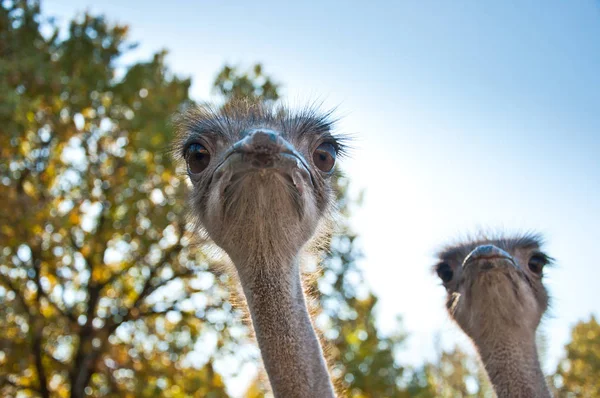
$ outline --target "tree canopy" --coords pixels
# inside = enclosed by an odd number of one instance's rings
[[[593,397],[600,396],[600,325],[594,316],[591,316],[589,321],[581,321],[576,324],[572,330],[572,337],[571,342],[566,345],[566,357],[559,363],[557,371],[553,378],[554,385],[558,397]]]
[[[170,135],[169,118],[188,97],[190,81],[171,75],[164,62],[166,53],[158,53],[148,62],[141,62],[121,71],[117,60],[132,47],[126,40],[127,27],[108,23],[103,17],[86,15],[71,22],[65,39],[59,39],[58,30],[41,16],[37,2],[4,2],[0,12],[1,39],[0,60],[2,103],[0,110],[1,136],[0,190],[6,210],[1,213],[0,287],[2,348],[0,389],[9,395],[18,390],[41,396],[129,395],[149,396],[160,390],[165,396],[224,395],[224,384],[208,359],[201,368],[185,373],[192,361],[189,356],[198,337],[208,329],[222,330],[231,318],[225,279],[207,271],[212,260],[203,250],[191,249],[185,237],[184,204],[184,185],[173,168],[167,151]]]

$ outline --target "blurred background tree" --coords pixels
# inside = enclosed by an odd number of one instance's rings
[[[159,52],[149,61],[124,66],[121,59],[136,46],[127,40],[127,26],[111,24],[104,17],[85,14],[70,22],[67,32],[60,32],[51,20],[41,14],[39,1],[1,1],[0,12],[0,215],[0,395],[50,397],[118,396],[227,397],[227,385],[246,364],[259,364],[259,356],[232,296],[229,278],[212,266],[221,261],[211,242],[191,238],[184,218],[185,178],[175,170],[167,151],[173,134],[168,120],[189,99],[190,80],[173,75],[165,63],[166,51]],[[395,335],[381,335],[375,324],[376,297],[365,283],[358,264],[361,258],[358,238],[347,222],[353,205],[361,205],[348,194],[349,178],[336,174],[340,223],[310,287],[320,295],[316,321],[326,342],[333,376],[346,397],[487,396],[489,389],[474,359],[458,350],[442,352],[435,361],[413,370],[396,361],[406,338],[399,319]],[[598,346],[598,324],[593,320],[575,330],[567,357],[556,376],[563,394],[574,391],[589,397],[599,372],[598,358],[586,354],[581,347]],[[217,74],[213,87],[225,107],[231,99],[248,98],[273,103],[280,99],[280,85],[265,73],[260,63],[244,72],[228,64]],[[246,396],[265,396],[264,378],[252,383]]]
[[[420,398],[432,398],[439,397],[448,398],[471,397],[494,397],[493,391],[486,374],[476,358],[467,354],[457,346],[452,351],[445,351],[438,347],[438,355],[435,360],[424,364],[422,368],[414,372],[408,388],[411,397]]]
[[[127,27],[107,23],[103,17],[85,15],[71,22],[65,39],[61,39],[57,28],[42,16],[37,1],[2,2],[0,10],[0,126],[0,174],[2,205],[0,228],[0,319],[0,386],[3,396],[14,396],[16,391],[38,396],[154,396],[159,390],[163,396],[225,396],[223,380],[212,368],[212,357],[203,360],[203,366],[192,369],[194,343],[209,327],[219,331],[220,345],[227,346],[226,324],[236,319],[228,302],[226,277],[207,272],[211,260],[200,241],[192,251],[186,238],[183,216],[184,184],[173,168],[166,149],[171,139],[169,118],[188,97],[190,81],[173,76],[164,64],[165,52],[157,53],[151,61],[137,63],[125,69],[117,65],[121,56],[133,47],[126,39]]]
[[[271,103],[281,98],[279,92],[280,85],[272,80],[272,78],[264,74],[262,65],[258,62],[249,70],[245,72],[241,72],[237,67],[226,65],[223,68],[218,74],[213,84],[213,91],[219,94],[226,102],[250,98],[254,100]]]
[[[566,345],[566,357],[559,363],[557,371],[553,378],[556,396],[561,397],[600,397],[600,325],[593,315],[589,321],[582,321],[576,324],[572,330],[571,338],[571,342]]]
[[[375,309],[377,298],[366,285],[358,263],[362,256],[358,242],[358,237],[348,224],[352,205],[360,205],[360,201],[353,203],[348,193],[349,180],[339,173],[334,176],[338,195],[337,200],[340,217],[338,224],[338,234],[333,236],[327,253],[323,260],[320,278],[316,281],[320,302],[318,307],[320,311],[317,320],[327,342],[329,360],[334,380],[347,397],[406,397],[406,389],[402,387],[405,368],[395,360],[395,354],[402,349],[405,338],[400,320],[397,321],[397,332],[390,336],[382,336],[376,326]]]

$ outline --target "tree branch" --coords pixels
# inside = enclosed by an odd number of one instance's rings
[[[158,261],[158,265],[151,270],[150,274],[146,280],[142,289],[131,308],[139,308],[139,305],[143,299],[144,299],[159,287],[172,280],[180,275],[175,274],[170,278],[161,282],[154,286],[152,285],[152,281],[160,269],[162,269],[168,258],[174,253],[181,250],[182,246],[180,242],[181,237],[177,244],[173,245],[168,249],[164,251],[162,256],[160,260]]]
[[[151,282],[162,265],[171,254],[181,248],[181,245],[178,243],[164,252],[159,263],[160,265],[154,268],[149,276],[146,280],[140,293],[133,304],[129,309],[126,315],[119,321],[112,321],[108,323],[106,329],[110,335],[123,323],[140,316],[140,306],[145,298],[147,297],[157,289],[178,278],[192,275],[195,271],[187,269],[182,272],[175,273],[170,277],[161,281],[154,285]],[[152,315],[149,311],[146,315]]]
[[[40,316],[33,320],[33,325],[31,325],[33,337],[32,342],[32,352],[34,356],[34,363],[38,377],[39,391],[42,398],[50,398],[50,393],[48,389],[48,382],[46,373],[43,364],[43,349],[42,345],[44,325],[44,318],[41,309],[41,297],[43,290],[41,283],[40,268],[41,270],[41,259],[37,258],[36,254],[40,254],[33,250],[32,249],[31,262],[34,273],[33,280],[36,286],[36,293],[35,298]]]
[[[37,290],[36,301],[37,299],[39,305],[41,298],[44,298],[49,304],[52,307],[61,315],[66,318],[72,323],[78,323],[73,314],[60,308],[50,297],[48,293],[43,289],[41,282],[41,252],[37,249],[32,251],[31,263],[34,270],[34,276],[33,280],[36,286]],[[40,310],[41,313],[41,307]]]
[[[136,255],[134,259],[132,259],[130,264],[125,266],[124,268],[116,272],[110,276],[107,280],[103,282],[98,284],[99,285],[101,289],[111,284],[117,280],[120,277],[126,273],[131,269],[140,261],[143,256],[140,252],[138,255]]]
[[[34,316],[31,312],[28,304],[18,288],[14,285],[12,283],[9,277],[1,273],[0,274],[0,282],[9,288],[10,290],[14,292],[16,297],[22,306],[29,318],[31,318]]]
[[[50,393],[48,389],[48,383],[46,373],[43,364],[43,357],[42,359],[43,351],[42,345],[43,333],[43,324],[39,325],[35,325],[34,336],[32,343],[32,349],[34,357],[34,362],[35,366],[38,376],[39,392],[42,398],[50,398]],[[37,322],[44,322],[41,319]]]
[[[45,298],[48,303],[60,314],[64,317],[66,318],[73,323],[77,323],[77,321],[73,314],[67,310],[64,310],[59,307],[57,303],[54,302],[44,290],[40,287],[39,287],[42,297]]]

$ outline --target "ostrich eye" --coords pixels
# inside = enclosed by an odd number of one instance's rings
[[[548,258],[543,254],[541,253],[537,253],[533,255],[532,256],[528,262],[528,266],[530,270],[530,271],[537,275],[541,275],[544,267],[548,262]]]
[[[189,172],[193,174],[197,174],[205,170],[208,165],[210,161],[210,155],[207,149],[203,145],[196,143],[192,143],[194,144],[189,145],[185,152],[185,157],[187,164]]]
[[[313,160],[318,169],[324,172],[330,172],[333,168],[335,164],[336,152],[334,146],[330,143],[325,142],[320,144],[316,149],[313,154]]]
[[[450,266],[450,265],[444,262],[439,264],[436,268],[437,275],[441,278],[444,283],[447,283],[451,281],[453,277],[453,271]]]

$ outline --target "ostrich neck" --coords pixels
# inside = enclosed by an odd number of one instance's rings
[[[255,332],[273,392],[276,397],[321,397],[326,398],[335,396],[318,338],[313,328],[306,304],[301,281],[298,259],[294,257],[288,261],[275,261],[258,258],[248,259],[236,263],[238,270],[254,270],[250,273],[240,273],[240,278],[249,308]]]
[[[535,333],[531,333],[526,339],[520,336],[498,340],[497,336],[481,343],[475,342],[477,346],[484,366],[496,393],[499,398],[514,397],[551,398],[539,361],[535,341]]]

